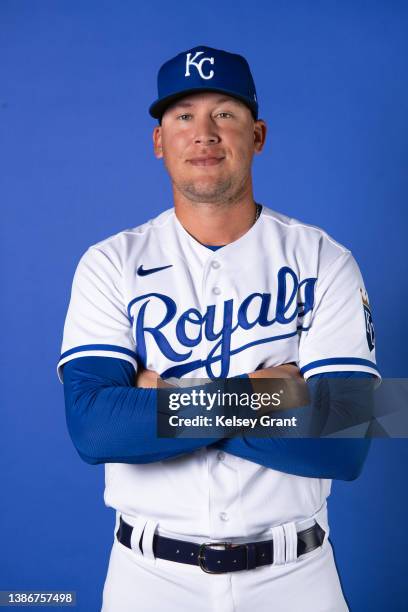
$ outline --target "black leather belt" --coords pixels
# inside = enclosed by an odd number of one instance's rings
[[[181,540],[172,539],[154,534],[153,539],[153,552],[155,557],[171,561],[193,565],[198,565],[204,572],[217,574],[254,568],[265,565],[272,564],[274,559],[274,553],[273,540],[241,544],[233,544],[229,542],[214,542],[198,544]],[[323,544],[325,532],[316,522],[313,526],[297,533],[297,557],[312,551]],[[133,528],[120,517],[120,522],[116,537],[120,543],[131,549],[131,536]],[[138,545],[142,553],[141,539]]]

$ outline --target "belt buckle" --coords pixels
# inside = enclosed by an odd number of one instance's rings
[[[232,547],[232,542],[208,542],[200,545],[198,555],[198,564],[201,569],[206,573],[211,574],[215,574],[228,573],[223,570],[217,571],[212,571],[208,569],[205,565],[205,549],[211,547],[224,547],[224,550],[228,549]]]

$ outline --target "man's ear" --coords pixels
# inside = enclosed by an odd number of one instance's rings
[[[153,131],[153,136],[154,152],[155,156],[159,159],[163,157],[162,146],[162,127],[160,126],[156,126]]]
[[[255,153],[260,153],[264,146],[266,138],[267,128],[265,121],[261,119],[254,122],[254,147]]]

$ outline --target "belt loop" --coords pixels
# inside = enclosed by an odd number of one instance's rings
[[[284,564],[285,562],[285,534],[284,530],[282,526],[277,526],[272,528],[273,550],[273,562],[272,566]]]
[[[312,517],[316,522],[325,532],[324,541],[328,539],[330,531],[328,520],[327,505],[326,501],[319,510]]]
[[[116,534],[119,528],[121,515],[119,511],[117,509],[116,514],[115,520],[114,535],[114,540],[116,540]]]
[[[140,545],[141,539],[147,520],[147,519],[141,516],[138,516],[135,521],[133,527],[130,540],[131,547],[134,552],[140,555],[143,551]]]
[[[291,522],[283,525],[283,528],[285,536],[285,542],[286,546],[285,555],[285,562],[288,563],[295,561],[297,558],[297,548],[298,540],[295,522]]]
[[[158,522],[149,520],[147,520],[144,530],[143,535],[142,542],[143,556],[150,559],[154,560],[155,558],[153,548],[153,539],[154,535]]]
[[[246,545],[247,555],[247,565],[246,569],[250,570],[256,567],[257,567],[256,562],[256,546],[254,543],[250,543]]]

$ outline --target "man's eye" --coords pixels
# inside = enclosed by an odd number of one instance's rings
[[[191,118],[193,116],[190,114],[181,114],[183,115],[179,115],[178,118],[179,119],[183,121],[185,121]]]
[[[216,115],[223,118],[228,118],[232,117],[232,114],[228,112],[221,112]]]

